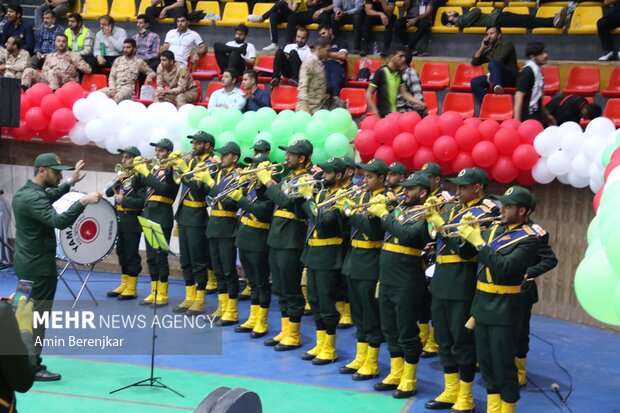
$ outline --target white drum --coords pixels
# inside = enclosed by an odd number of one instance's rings
[[[87,265],[95,264],[103,259],[110,253],[116,242],[118,227],[117,219],[114,209],[107,200],[103,199],[99,203],[87,205],[84,211],[71,226],[62,230],[56,230],[57,247],[56,252],[56,257],[66,261],[70,260],[78,264]],[[80,192],[69,192],[52,204],[58,214],[66,211],[85,194]]]

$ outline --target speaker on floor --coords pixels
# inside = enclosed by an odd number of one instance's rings
[[[262,413],[262,405],[260,399],[257,394],[246,389],[240,388],[219,387],[209,394],[194,411],[194,413]]]
[[[21,83],[19,79],[13,79],[0,77],[0,127],[19,127],[20,115]]]

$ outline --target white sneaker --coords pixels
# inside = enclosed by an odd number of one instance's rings
[[[614,57],[614,53],[615,52],[611,51],[606,54],[598,58],[599,61],[608,61],[613,59]]]
[[[276,45],[278,44],[272,43],[267,46],[261,49],[264,51],[273,51],[277,50],[278,46]]]
[[[257,15],[249,14],[247,20],[250,22],[255,22],[260,23],[264,21],[262,17],[263,16]]]

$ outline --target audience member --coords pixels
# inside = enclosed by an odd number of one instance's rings
[[[542,99],[544,95],[544,79],[541,67],[547,63],[548,55],[545,45],[540,42],[534,42],[527,45],[525,53],[527,61],[519,73],[517,83],[517,89],[514,99],[514,119],[523,121],[529,119],[534,119],[539,121],[545,126],[555,124],[555,120],[542,104]]]
[[[558,94],[551,99],[545,106],[546,110],[555,120],[555,124],[558,126],[566,122],[574,122],[579,123],[581,119],[591,120],[601,116],[602,114],[602,110],[600,106],[594,103],[589,103],[584,97],[577,95],[566,95]]]
[[[323,62],[329,57],[331,46],[331,42],[327,37],[321,36],[315,43],[312,54],[303,62],[300,69],[300,73],[296,111],[305,111],[312,114],[327,106],[329,97],[327,90],[326,70]]]
[[[405,58],[405,66],[401,73],[402,80],[406,89],[413,97],[422,102],[424,102],[424,98],[419,76],[416,70],[411,67],[412,56],[411,52],[407,52]],[[400,94],[397,95],[397,108],[398,112],[416,111],[420,116],[425,117],[428,113],[426,104],[422,105],[413,105]]]
[[[136,22],[137,32],[132,38],[136,41],[137,47],[137,51],[136,56],[146,62],[152,70],[157,70],[160,61],[159,57],[160,49],[160,38],[158,34],[153,32],[150,30],[151,24],[151,18],[145,14],[139,14]]]
[[[169,50],[173,52],[177,62],[187,65],[191,55],[191,64],[194,65],[197,63],[201,56],[207,52],[207,48],[199,34],[189,28],[189,22],[187,14],[176,17],[176,24],[177,28],[171,30],[167,33],[162,46],[162,51]]]
[[[75,0],[45,0],[45,3],[39,6],[35,9],[35,13],[34,17],[35,23],[35,27],[39,27],[43,22],[46,11],[53,11],[58,19],[63,18],[70,11]]]
[[[186,65],[175,61],[175,55],[169,50],[161,52],[160,60],[161,62],[157,69],[157,84],[156,101],[171,102],[175,104],[178,108],[189,103],[193,103],[199,101],[198,91],[198,87]]]
[[[1,37],[4,27],[7,24],[8,20],[7,15],[6,17],[7,12],[7,8],[4,4],[0,4],[0,37]]]
[[[236,108],[241,110],[245,107],[246,101],[245,95],[240,89],[236,87],[236,81],[238,74],[235,69],[229,68],[223,70],[221,82],[224,88],[214,91],[209,100],[208,109],[212,110],[216,108]]]
[[[362,48],[360,55],[364,56],[373,52],[371,47],[372,27],[376,25],[385,27],[383,45],[380,51],[381,56],[385,56],[387,52],[390,48],[394,26],[397,17],[395,13],[395,0],[366,0],[364,7],[365,15],[363,33]]]
[[[501,9],[495,9],[490,13],[482,13],[481,9],[477,7],[471,8],[461,16],[458,12],[454,11],[443,12],[441,18],[442,24],[446,26],[456,26],[462,29],[469,27],[515,27],[531,29],[536,28],[563,28],[567,22],[568,8],[566,7],[562,8],[560,12],[556,13],[554,17],[543,18],[534,16],[501,11]]]
[[[5,45],[5,49],[0,49],[0,76],[17,79],[21,79],[23,73],[25,69],[30,67],[31,63],[29,53],[25,50],[22,49],[22,40],[18,37],[9,37]]]
[[[426,106],[423,100],[416,99],[407,89],[401,76],[401,70],[405,67],[406,55],[408,51],[405,46],[391,48],[388,54],[387,64],[378,69],[375,73],[372,80],[369,85],[366,94],[366,99],[369,111],[377,116],[384,117],[393,112],[397,112],[397,96],[399,95],[413,106],[424,109]],[[375,91],[377,95],[377,103],[374,102]]]
[[[269,92],[267,90],[258,88],[258,75],[256,71],[252,70],[248,70],[243,74],[242,85],[244,94],[245,92],[246,103],[243,111],[256,111],[263,107],[271,107],[271,101]]]
[[[17,4],[9,4],[7,7],[7,12],[8,20],[3,29],[1,42],[0,44],[5,44],[9,37],[13,37],[20,38],[22,42],[22,48],[31,54],[34,53],[34,31],[31,23],[23,19],[23,10],[21,6]]]
[[[79,54],[70,52],[67,47],[68,40],[65,34],[61,33],[56,35],[55,40],[55,52],[48,54],[46,58],[41,72],[31,68],[25,70],[22,77],[22,86],[27,88],[36,83],[44,83],[49,85],[52,90],[57,90],[65,84],[69,82],[80,82],[80,72],[88,74],[92,72],[91,66],[83,60]]]
[[[35,36],[35,47],[34,49],[35,53],[32,57],[32,66],[40,70],[45,60],[46,55],[53,52],[55,49],[55,39],[57,34],[63,34],[65,29],[61,25],[57,24],[56,13],[52,10],[45,10],[43,18],[43,23],[36,29]]]
[[[286,37],[286,43],[289,44],[294,42],[296,34],[296,29],[299,27],[304,27],[309,24],[313,23],[317,23],[321,26],[330,24],[332,10],[334,6],[331,0],[307,0],[306,5],[306,11],[301,11],[297,10],[289,16],[287,20]]]
[[[364,0],[334,0],[334,13],[331,19],[331,26],[334,37],[339,40],[340,38],[340,26],[346,24],[353,24],[353,31],[352,35],[353,39],[352,54],[359,54],[363,30],[364,12]]]
[[[337,43],[330,25],[324,25],[319,28],[319,33],[320,37],[327,38],[331,46],[331,50],[329,51],[328,58],[324,63],[328,82],[329,83],[332,96],[339,96],[340,92],[346,81],[346,65],[348,53],[346,42],[342,42]]]
[[[278,25],[282,23],[287,22],[290,15],[297,11],[306,11],[307,8],[305,0],[278,0],[269,10],[262,15],[254,15],[252,14],[248,16],[248,21],[253,22],[263,22],[268,19],[269,19],[271,43],[262,49],[264,51],[273,51],[278,49]]]
[[[111,68],[115,60],[123,53],[124,47],[123,43],[127,38],[127,33],[123,28],[115,26],[114,19],[108,15],[104,15],[99,18],[100,29],[95,36],[94,49],[94,53],[99,69],[104,68]]]
[[[286,45],[284,49],[278,49],[275,54],[274,58],[273,73],[271,83],[272,86],[277,86],[280,82],[281,74],[289,79],[288,83],[292,85],[297,85],[299,78],[299,72],[301,65],[310,55],[311,51],[307,43],[309,32],[305,27],[301,27],[297,29],[296,38],[296,42]]]
[[[93,53],[94,41],[94,36],[92,31],[83,25],[83,21],[82,16],[78,13],[73,13],[68,16],[67,22],[68,28],[64,31],[68,39],[68,49],[75,53],[78,53],[94,70],[97,66],[97,61],[94,57]]]
[[[479,48],[472,57],[471,64],[477,67],[488,62],[488,74],[477,77],[471,80],[470,84],[475,98],[480,103],[486,93],[490,86],[496,94],[504,94],[504,87],[515,87],[518,70],[516,52],[515,48],[512,42],[508,41],[504,41],[501,29],[497,27],[488,27],[486,31],[486,35],[483,39]]]
[[[144,13],[149,16],[151,20],[157,22],[162,19],[167,18],[171,18],[175,19],[181,16],[187,16],[188,12],[184,0],[151,0],[151,6],[147,7]]]
[[[216,41],[213,47],[218,66],[223,71],[227,68],[232,68],[238,73],[243,73],[247,67],[251,68],[256,63],[256,51],[255,46],[251,43],[247,42],[247,37],[249,30],[245,24],[239,24],[235,29],[234,36],[234,40],[230,41],[225,44]]]
[[[136,88],[136,83],[139,73],[147,75],[145,84],[151,83],[158,76],[144,61],[136,57],[136,42],[132,39],[126,39],[123,43],[123,55],[114,61],[108,80],[108,87],[101,90],[109,97],[113,99],[118,103],[124,100],[129,99],[135,94]]]
[[[406,0],[403,7],[405,15],[397,20],[395,24],[395,32],[401,43],[408,45],[414,57],[421,52],[417,49],[418,42],[424,37],[430,34],[433,19],[437,9],[445,4],[447,0]],[[412,33],[407,32],[410,27],[416,27],[416,31]]]
[[[608,9],[605,15],[597,21],[597,30],[598,34],[604,54],[597,60],[601,61],[620,60],[620,52],[617,52],[613,45],[612,32],[615,28],[620,27],[620,0],[603,0],[603,7]]]

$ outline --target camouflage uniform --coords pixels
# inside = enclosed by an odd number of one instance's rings
[[[5,49],[0,47],[0,65],[5,65],[5,71],[3,77],[18,79],[21,79],[23,71],[31,66],[29,53],[25,50],[21,50],[16,58]]]
[[[164,97],[160,101],[175,102],[178,108],[185,104],[194,102],[199,99],[197,86],[186,65],[175,61],[173,69],[169,71],[165,70],[161,63],[157,69],[157,92],[164,92]]]
[[[100,90],[109,96],[110,90],[115,90],[116,94],[113,99],[118,103],[124,100],[129,99],[134,95],[136,88],[136,82],[140,72],[148,76],[156,73],[143,60],[136,57],[128,58],[124,55],[115,60],[112,66],[108,81],[108,87]]]
[[[303,62],[300,69],[298,89],[298,101],[296,111],[304,110],[302,104],[307,103],[310,113],[313,113],[325,107],[328,96],[327,91],[325,70],[323,62],[313,54]]]
[[[41,72],[31,68],[25,70],[22,77],[22,85],[29,87],[33,84],[38,83],[43,83],[47,84],[55,91],[65,84],[69,82],[80,82],[80,72],[88,74],[92,72],[91,66],[83,60],[79,54],[68,52],[61,54],[54,52],[47,56]]]

